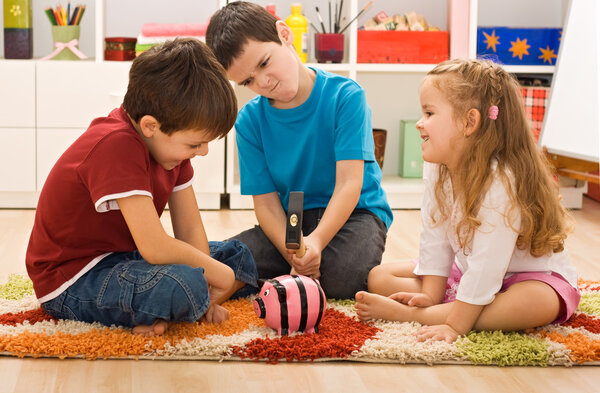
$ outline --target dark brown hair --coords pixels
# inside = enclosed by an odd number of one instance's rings
[[[277,19],[264,8],[261,6],[253,3],[241,1],[236,1],[229,4],[216,12],[211,18],[206,34],[206,43],[213,51],[219,62],[227,69],[228,69],[236,58],[241,54],[243,46],[247,43],[249,39],[260,42],[273,42],[281,44],[276,28]]]
[[[168,135],[177,131],[193,129],[204,130],[213,138],[223,137],[233,126],[237,113],[237,101],[232,87],[226,76],[225,70],[219,63],[212,52],[204,43],[192,38],[182,39],[178,38],[155,47],[143,53],[134,60],[130,70],[128,87],[123,103],[124,109],[137,124],[144,115],[151,115],[159,122],[161,131]]]
[[[546,159],[536,145],[526,116],[518,82],[500,66],[490,61],[482,60],[464,60],[456,59],[441,63],[428,73],[427,78],[432,78],[433,85],[443,93],[452,106],[455,120],[465,119],[470,108],[476,109],[482,114],[479,129],[468,137],[457,168],[457,182],[460,186],[459,193],[462,205],[463,216],[457,225],[456,230],[460,245],[464,249],[472,240],[474,232],[481,224],[477,217],[485,195],[493,181],[490,165],[493,159],[497,160],[499,174],[505,185],[512,203],[505,216],[509,223],[514,208],[521,214],[520,228],[513,228],[519,233],[516,244],[518,249],[529,249],[530,254],[535,257],[563,251],[567,234],[571,228],[570,217],[559,201],[558,188]],[[443,202],[446,198],[443,185],[449,174],[447,166],[440,165],[439,179],[434,189],[442,220],[450,216],[450,208]],[[497,106],[498,114],[495,120],[489,117],[490,106]],[[512,174],[512,182],[507,175],[507,171]]]

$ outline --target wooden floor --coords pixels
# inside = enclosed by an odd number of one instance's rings
[[[101,361],[38,359],[19,359],[0,356],[0,393],[11,392],[162,392],[284,392],[288,393],[313,392],[478,392],[600,392],[600,367],[546,368],[467,366],[437,366],[370,364],[344,362],[309,364],[280,364],[275,366],[262,363],[244,362],[171,361],[131,361],[125,360]],[[568,240],[567,245],[580,276],[587,279],[600,280],[600,203],[586,198],[582,209],[572,212],[576,225],[574,232]],[[10,273],[25,272],[24,256],[35,212],[31,210],[0,210],[0,282],[4,282]],[[396,210],[394,214],[394,222],[388,235],[384,263],[417,257],[418,253],[418,241],[420,226],[420,212],[413,210]],[[201,212],[211,241],[223,239],[255,224],[254,212],[222,210]],[[168,213],[163,216],[165,227],[170,230]]]

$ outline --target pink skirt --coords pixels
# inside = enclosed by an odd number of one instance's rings
[[[581,295],[578,289],[573,287],[570,283],[559,274],[553,272],[549,274],[542,272],[523,272],[516,273],[503,280],[503,284],[499,292],[505,292],[510,286],[519,282],[530,280],[535,280],[543,282],[552,287],[558,295],[564,307],[561,307],[561,312],[557,318],[553,323],[560,324],[566,322],[575,311],[578,306]],[[442,303],[452,302],[456,300],[456,293],[462,274],[457,265],[454,263],[447,281],[445,295]],[[418,265],[418,259],[412,262]]]

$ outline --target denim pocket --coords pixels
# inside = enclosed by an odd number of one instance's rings
[[[134,294],[146,291],[152,289],[160,280],[162,276],[161,269],[164,267],[160,265],[152,265],[144,261],[132,261],[128,263],[116,265],[106,277],[99,292],[97,305],[101,308],[111,308],[120,309],[126,312],[133,312],[132,305]]]
[[[57,297],[46,302],[41,305],[44,310],[50,315],[55,318],[59,319],[78,320],[80,319],[66,303],[65,300],[68,295],[65,291]]]
[[[136,262],[131,262],[123,266],[123,270],[119,274],[119,281],[124,280],[134,285],[135,285],[136,292],[143,292],[152,288],[159,282],[163,275],[161,272],[165,266],[161,265],[153,265],[143,261],[134,261]]]

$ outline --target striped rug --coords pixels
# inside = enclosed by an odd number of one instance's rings
[[[255,315],[249,299],[230,300],[224,304],[231,314],[230,320],[218,325],[203,323],[181,323],[172,325],[164,336],[149,338],[132,335],[130,329],[51,318],[41,309],[33,294],[32,284],[27,277],[13,274],[5,284],[0,285],[0,354],[7,356],[101,359],[118,358],[141,359],[253,360],[274,363],[285,361],[348,361],[386,363],[459,364],[551,366],[600,365],[600,282],[579,280],[582,297],[577,313],[563,325],[551,325],[525,332],[513,333],[491,332],[472,332],[451,344],[443,342],[417,342],[414,335],[420,324],[380,321],[364,324],[357,319],[353,301],[330,300],[318,334],[296,334],[280,337]]]

